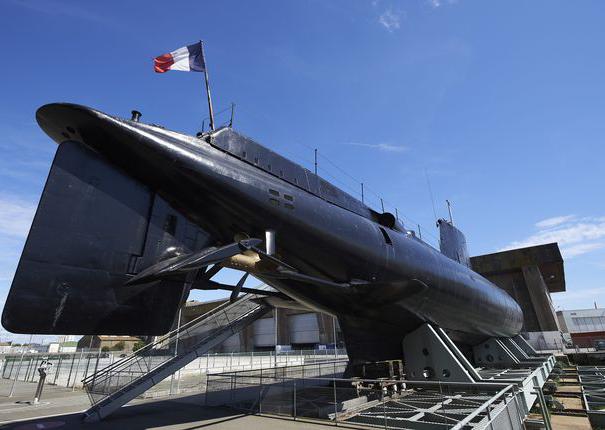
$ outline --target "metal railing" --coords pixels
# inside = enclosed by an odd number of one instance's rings
[[[250,300],[258,296],[247,294],[234,303],[225,303],[162,337],[157,341],[134,352],[130,355],[84,378],[82,382],[90,398],[92,404],[95,404],[104,398],[137,381],[182,354],[189,352],[212,336],[217,330],[224,328],[258,310],[262,306]]]
[[[176,373],[173,378],[155,386],[145,393],[143,397],[159,397],[188,392],[201,392],[205,391],[206,374],[270,368],[278,366],[292,366],[337,359],[347,359],[347,349],[300,349],[276,352],[271,350],[263,351],[210,352],[201,355]],[[39,353],[25,354],[22,359],[21,354],[0,355],[1,379],[37,383],[40,374],[35,370],[44,359],[53,364],[47,371],[47,384],[74,389],[82,388],[81,380],[99,369],[103,369],[119,360],[132,351],[103,351],[99,349],[86,349],[73,353]],[[8,395],[8,389],[0,392],[0,396]]]
[[[1,378],[29,382],[37,382],[39,377],[37,370],[39,364],[45,360],[52,364],[47,373],[46,383],[71,388],[80,387],[80,380],[92,373],[101,366],[112,364],[123,351],[117,352],[105,352],[94,349],[86,349],[73,353],[35,353],[22,355],[8,355],[0,356]]]
[[[519,389],[512,384],[476,383],[447,383],[399,380],[343,379],[341,376],[347,361],[337,361],[310,365],[207,375],[206,405],[211,406],[228,406],[246,413],[286,417],[298,420],[329,420],[332,424],[345,423],[350,426],[389,428],[417,428],[470,429],[475,428],[499,430],[523,428],[523,418],[526,412],[519,398]]]

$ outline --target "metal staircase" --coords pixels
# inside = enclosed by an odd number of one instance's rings
[[[93,405],[85,412],[84,421],[93,422],[104,418],[128,402],[163,380],[242,329],[268,312],[271,307],[262,303],[262,296],[255,294],[246,294],[233,303],[228,302],[167,334],[157,341],[138,350],[132,354],[83,379],[83,385]]]

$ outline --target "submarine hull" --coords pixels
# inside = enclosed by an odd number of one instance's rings
[[[523,322],[521,308],[508,294],[469,268],[449,258],[408,232],[385,224],[379,214],[314,174],[228,128],[198,138],[131,121],[119,119],[86,107],[68,104],[54,104],[41,107],[37,114],[38,123],[60,146],[58,153],[87,154],[126,183],[132,181],[132,198],[142,202],[135,212],[146,214],[136,228],[157,233],[163,242],[141,233],[136,252],[121,243],[112,255],[114,281],[100,283],[99,262],[83,262],[73,257],[92,253],[91,249],[78,247],[75,241],[57,244],[64,254],[35,279],[25,277],[37,248],[52,249],[54,239],[48,235],[39,235],[37,226],[53,215],[55,196],[45,191],[41,201],[48,209],[34,221],[2,318],[3,325],[13,332],[27,332],[160,334],[170,323],[178,306],[189,293],[181,286],[143,285],[133,294],[141,305],[131,308],[133,322],[121,317],[119,328],[101,322],[111,320],[111,311],[84,327],[72,311],[51,325],[49,318],[55,316],[67,283],[69,292],[63,306],[79,291],[81,301],[98,302],[100,296],[115,295],[134,287],[123,285],[124,280],[152,265],[170,252],[188,253],[205,246],[231,243],[240,234],[262,238],[267,230],[275,231],[278,258],[307,276],[330,281],[330,285],[256,274],[260,279],[310,309],[333,314],[339,318],[350,355],[359,360],[392,359],[404,335],[425,322],[431,322],[449,331],[462,341],[495,336],[512,336],[519,333]],[[96,216],[114,221],[81,226],[80,230],[106,237],[105,248],[113,250],[115,243],[130,236],[114,234],[120,220],[110,216],[118,205],[94,204]],[[137,325],[134,320],[139,313],[153,313],[151,291],[159,298],[163,292],[172,297],[161,324]],[[40,303],[51,293],[46,319],[27,324],[16,316],[27,300],[37,295]],[[82,279],[66,280],[59,267],[62,258],[88,275],[86,294]],[[108,175],[100,168],[88,175],[86,171],[79,172],[83,190],[92,189]],[[104,194],[112,195],[124,188],[122,184]],[[69,237],[72,229],[69,223],[62,226]],[[145,248],[149,242],[156,243],[152,251]],[[165,210],[154,209],[152,200]],[[79,220],[77,212],[70,215],[72,220]]]

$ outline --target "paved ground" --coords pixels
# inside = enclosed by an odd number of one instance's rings
[[[40,405],[36,406],[15,402],[31,400],[36,384],[26,383],[17,383],[13,398],[6,397],[9,392],[11,381],[0,381],[0,429],[22,430],[65,429],[134,429],[190,430],[208,427],[219,430],[260,429],[299,430],[305,428],[320,430],[334,429],[331,425],[241,414],[227,408],[211,408],[203,406],[204,400],[203,395],[189,395],[159,400],[138,400],[120,410],[102,422],[91,424],[81,423],[81,412],[89,406],[88,398],[83,392],[52,386],[45,387],[45,394]]]
[[[592,428],[589,420],[587,417],[577,416],[551,415],[551,424],[554,430],[591,430]],[[540,420],[542,419],[541,415],[537,414],[530,414],[530,418],[536,420]]]
[[[16,420],[65,413],[70,413],[82,411],[89,407],[90,403],[86,394],[79,390],[73,391],[71,389],[49,385],[45,386],[39,405],[32,405],[25,402],[32,402],[36,387],[35,383],[24,382],[18,381],[15,385],[14,395],[8,398],[13,381],[4,379],[0,379],[0,424],[5,424]]]

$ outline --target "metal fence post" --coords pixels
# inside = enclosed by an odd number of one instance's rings
[[[336,382],[334,378],[333,379],[333,387],[334,407],[334,421],[336,426],[338,422],[338,408],[337,399],[336,386]]]
[[[384,424],[384,428],[387,429],[388,427],[387,423],[386,406],[386,401],[384,395],[384,391],[385,390],[381,389],[381,396],[383,407]]]
[[[70,381],[73,369],[75,360],[75,355],[72,354],[72,359],[70,368],[66,385],[67,389],[69,386],[69,381]],[[78,364],[79,366],[79,361]],[[74,389],[75,391],[75,388]]]
[[[296,401],[297,403],[296,396],[296,380],[294,380],[293,383],[293,417],[295,421],[296,419],[297,414]]]
[[[53,383],[53,385],[56,385],[57,379],[59,375],[62,361],[62,355],[59,355],[58,360],[57,366],[55,369],[55,373]]]
[[[263,378],[262,369],[261,367],[259,386],[259,396],[258,405],[259,415],[262,414],[262,398],[263,382]]]
[[[19,363],[18,370],[17,368],[17,373],[14,380],[8,397],[12,397],[14,393],[15,385],[19,375],[23,359],[25,353],[25,349],[23,345],[22,346],[22,350],[21,357]],[[29,345],[31,343],[33,336],[34,335],[30,335]]]

